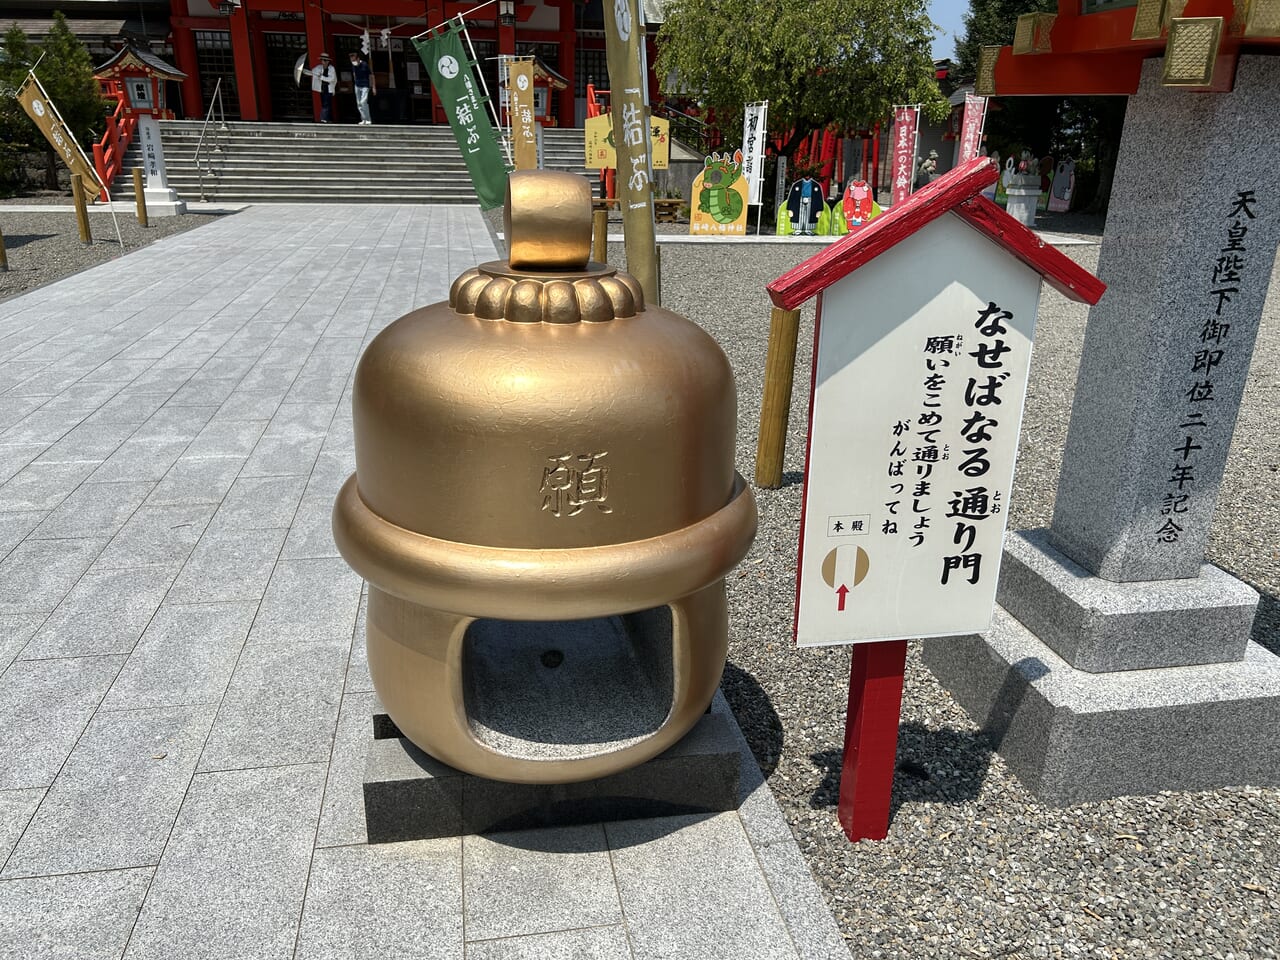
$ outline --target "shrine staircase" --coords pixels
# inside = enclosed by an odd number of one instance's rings
[[[201,143],[201,121],[165,121],[160,124],[170,185],[183,200],[225,202],[477,203],[461,154],[448,126],[409,126],[336,124],[228,122],[225,130],[215,132],[215,124],[210,124]],[[544,129],[544,161],[547,169],[572,171],[588,177],[596,190],[596,172],[585,170],[582,129]],[[113,200],[133,200],[131,169],[142,164],[137,142],[131,145],[112,189]]]

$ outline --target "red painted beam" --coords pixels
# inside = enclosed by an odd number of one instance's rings
[[[1129,95],[1137,90],[1145,52],[1137,49],[1123,53],[1095,54],[1084,53],[1066,54],[1014,55],[1011,46],[1000,49],[994,75],[996,96],[1071,95]]]

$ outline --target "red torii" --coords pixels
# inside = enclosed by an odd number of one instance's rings
[[[1241,53],[1280,53],[1280,0],[1140,0],[1133,6],[1084,12],[1090,0],[1059,0],[1057,13],[1030,13],[1019,16],[1013,45],[981,48],[975,92],[984,95],[1126,95],[1136,92],[1143,59],[1165,55],[1164,84],[1193,90],[1223,92],[1233,88],[1236,64]]]

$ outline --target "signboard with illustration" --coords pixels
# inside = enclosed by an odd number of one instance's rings
[[[845,191],[841,208],[845,231],[851,231],[861,226],[880,214],[881,208],[875,201],[869,184],[865,180],[851,179]]]
[[[616,154],[612,118],[610,114],[601,114],[600,116],[587,118],[584,122],[585,166],[589,169],[616,169]],[[650,128],[653,169],[668,169],[670,154],[670,120],[650,117]]]
[[[690,216],[690,235],[745,236],[748,202],[748,183],[743,174],[743,153],[738,149],[731,154],[727,151],[723,154],[713,153],[705,158],[704,168],[693,181]]]
[[[1063,160],[1058,163],[1053,174],[1048,201],[1048,210],[1054,212],[1068,212],[1075,184],[1075,165],[1073,160]]]

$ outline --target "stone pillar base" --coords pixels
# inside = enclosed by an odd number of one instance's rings
[[[161,189],[145,188],[143,194],[147,207],[148,217],[163,217],[187,214],[186,204],[174,190],[167,188]]]
[[[991,629],[984,634],[924,641],[923,658],[930,670],[993,740],[995,747],[1024,786],[1046,804],[1067,805],[1125,795],[1145,795],[1167,790],[1204,790],[1233,785],[1275,786],[1280,783],[1280,658],[1252,642],[1239,662],[1094,674],[1073,668],[998,605]]]
[[[1240,661],[1246,654],[1259,595],[1253,588],[1211,564],[1203,564],[1199,578],[1119,583],[1094,576],[1053,547],[1048,530],[1012,531],[1006,538],[997,598],[1000,605],[1075,669],[1096,673]]]

